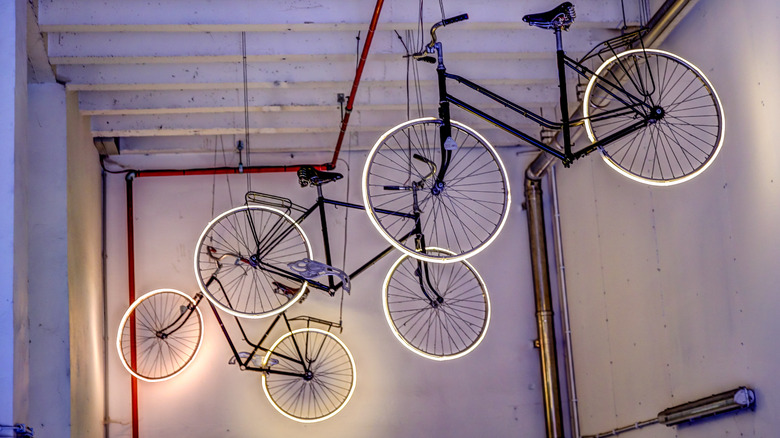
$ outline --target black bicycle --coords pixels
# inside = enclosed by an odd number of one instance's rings
[[[344,408],[354,392],[356,375],[354,359],[347,347],[331,330],[341,325],[308,316],[290,318],[284,313],[279,313],[257,342],[251,342],[239,318],[234,318],[244,340],[251,350],[247,352],[240,352],[231,337],[216,307],[209,303],[233,354],[230,363],[238,365],[241,370],[261,372],[264,393],[273,406],[286,417],[301,422],[316,422],[330,418]],[[151,382],[167,380],[179,374],[190,365],[197,354],[203,339],[203,319],[199,307],[204,295],[199,292],[193,297],[173,289],[160,289],[145,294],[132,304],[121,320],[117,337],[117,349],[123,365],[134,377]],[[266,340],[280,320],[284,322],[285,333],[269,346],[265,346]],[[209,287],[222,288],[216,274],[209,282]]]
[[[297,172],[301,187],[315,187],[318,199],[309,207],[300,206],[286,198],[255,192],[247,192],[245,205],[224,212],[209,223],[198,240],[195,258],[195,270],[201,290],[221,310],[244,318],[261,318],[281,313],[300,300],[312,289],[326,292],[332,296],[339,290],[350,291],[350,278],[354,278],[394,250],[394,246],[388,247],[348,274],[333,265],[330,246],[326,205],[363,210],[364,206],[328,198],[323,195],[323,186],[343,178],[340,173],[321,171],[306,165]],[[389,272],[383,284],[383,298],[386,317],[391,328],[400,341],[414,352],[431,359],[444,360],[460,357],[473,350],[485,336],[490,318],[490,304],[486,286],[474,267],[463,259],[453,263],[435,263],[411,257],[407,254],[398,259]],[[418,215],[402,211],[384,211],[407,225],[402,242],[409,240],[434,259],[454,255],[449,249],[425,245],[426,235]],[[319,212],[324,254],[323,262],[314,259],[309,240],[301,227],[301,222]],[[213,276],[218,276],[220,283],[208,283]]]
[[[162,381],[178,375],[193,361],[203,340],[203,319],[199,307],[205,295],[233,353],[232,362],[242,369],[262,372],[264,393],[277,410],[289,418],[305,422],[321,421],[334,415],[344,407],[354,391],[355,367],[351,352],[331,331],[342,324],[306,316],[287,318],[286,311],[306,296],[311,288],[335,295],[338,290],[350,291],[350,277],[355,277],[395,249],[391,245],[350,274],[332,266],[325,205],[364,209],[360,206],[323,197],[322,186],[342,178],[339,173],[322,171],[306,166],[298,171],[300,186],[317,188],[317,201],[307,209],[286,198],[255,192],[247,192],[245,205],[223,212],[208,224],[198,240],[195,258],[195,270],[200,290],[194,297],[173,289],[159,289],[142,296],[133,303],[122,318],[117,337],[117,348],[122,363],[133,376],[146,381]],[[403,255],[393,264],[383,284],[383,306],[388,323],[399,341],[413,352],[433,360],[448,360],[463,356],[473,350],[485,337],[490,317],[490,301],[484,282],[472,265],[463,260],[453,263],[434,263]],[[309,240],[299,224],[319,210],[326,263],[314,260]],[[276,316],[258,342],[250,341],[240,318],[261,318]],[[251,351],[239,352],[220,316],[219,310],[231,314]],[[406,238],[422,242],[424,238],[419,220],[405,212],[393,212],[410,225]],[[287,332],[269,347],[264,344],[273,329],[282,320]],[[450,250],[425,246],[425,253],[432,255],[453,255]],[[293,328],[293,324],[305,322],[304,328]],[[289,215],[298,212],[296,220]]]
[[[686,181],[702,172],[713,162],[723,144],[724,116],[720,101],[712,85],[698,68],[676,55],[660,50],[645,48],[642,42],[643,29],[602,42],[578,61],[564,54],[561,31],[568,30],[575,18],[574,5],[566,2],[547,12],[527,15],[522,19],[529,25],[553,30],[556,38],[561,121],[549,120],[463,77],[446,71],[441,44],[436,38],[437,28],[468,19],[466,14],[443,20],[431,27],[431,41],[413,58],[437,65],[439,96],[439,117],[406,121],[382,135],[369,154],[363,176],[363,191],[366,205],[375,223],[388,239],[396,238],[392,218],[382,213],[382,209],[405,203],[404,194],[387,190],[386,186],[396,181],[408,181],[411,176],[424,174],[432,164],[415,158],[422,151],[427,151],[436,168],[436,175],[429,183],[432,197],[441,196],[458,183],[461,173],[451,167],[457,156],[492,147],[476,131],[450,119],[450,104],[454,104],[559,159],[566,167],[575,160],[598,150],[609,165],[622,174],[641,182],[654,185],[670,185]],[[456,81],[549,130],[562,132],[562,145],[551,145],[523,132],[447,92],[447,79]],[[573,70],[588,85],[583,92],[582,118],[569,118],[565,70]],[[572,147],[571,128],[584,126],[591,143],[577,149]],[[463,165],[468,171],[483,167],[483,161]],[[453,196],[461,205],[471,205],[470,198]],[[593,71],[584,65],[600,61],[600,66]],[[484,185],[486,196],[495,196],[494,190]],[[464,208],[459,211],[478,211]]]

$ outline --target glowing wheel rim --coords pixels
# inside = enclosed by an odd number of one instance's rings
[[[264,393],[271,404],[279,413],[292,420],[303,423],[313,423],[323,421],[333,417],[341,411],[348,403],[354,393],[356,381],[356,369],[354,359],[350,351],[340,339],[330,332],[316,328],[303,328],[286,333],[277,340],[268,350],[262,361],[262,368],[268,368],[272,355],[279,345],[287,339],[293,337],[297,334],[307,332],[318,333],[335,342],[343,351],[348,359],[350,368],[350,387],[346,395],[336,408],[323,415],[312,418],[302,418],[294,415],[288,412],[278,404],[274,398],[270,393],[268,387],[268,373],[262,373],[262,385]],[[315,369],[312,380],[317,380],[317,371]],[[304,391],[297,391],[298,395]],[[304,378],[296,377],[299,380]]]
[[[595,142],[597,138],[590,119],[590,104],[594,86],[602,72],[615,61],[622,57],[644,52],[675,61],[682,65],[698,76],[713,101],[716,112],[709,117],[716,117],[718,124],[716,132],[717,142],[702,164],[689,173],[684,170],[682,176],[666,178],[661,179],[644,177],[631,172],[615,163],[605,150],[610,145],[605,145],[602,149],[602,158],[610,167],[619,173],[635,181],[645,184],[657,186],[669,186],[678,184],[688,181],[704,172],[715,160],[721,149],[725,136],[725,117],[721,101],[716,91],[709,80],[700,69],[680,56],[659,49],[632,49],[620,53],[608,59],[599,67],[591,78],[585,91],[583,102],[583,109],[584,123],[587,134],[591,142]],[[683,148],[681,153],[686,152]]]
[[[466,347],[454,354],[434,354],[423,350],[416,346],[402,335],[396,323],[392,318],[389,304],[388,292],[393,275],[404,261],[410,258],[407,254],[397,260],[389,270],[384,282],[382,291],[383,307],[386,320],[393,334],[401,344],[414,353],[425,358],[438,361],[444,361],[456,359],[464,356],[476,349],[486,336],[491,318],[491,308],[488,290],[482,278],[476,269],[466,260],[460,261],[473,276],[484,297],[485,311],[484,324],[476,338]],[[461,320],[465,322],[466,318],[460,316],[451,318],[436,318],[437,321],[444,320]],[[429,248],[433,251],[440,252],[449,252],[441,248]],[[465,274],[456,274],[460,281],[464,281]],[[440,326],[436,326],[432,329],[439,334]],[[473,314],[478,313],[473,309],[469,309],[468,313]],[[406,301],[412,302],[411,297],[405,297]],[[434,269],[445,269],[445,267],[434,267]],[[444,297],[446,303],[448,298]]]
[[[143,303],[157,295],[168,293],[174,294],[185,299],[191,306],[196,306],[195,300],[188,295],[180,291],[172,289],[158,289],[147,293],[136,300],[125,313],[120,322],[116,340],[117,351],[121,362],[127,371],[135,377],[141,380],[149,382],[158,382],[170,379],[182,373],[193,361],[199,351],[203,338],[203,318],[199,308],[195,307],[192,315],[197,315],[197,320],[199,332],[196,343],[189,357],[176,371],[157,378],[153,378],[140,374],[133,369],[123,353],[123,348],[122,343],[125,326],[131,316],[141,303]],[[160,352],[160,343],[165,343],[164,340],[158,340],[151,348],[155,349]],[[157,320],[156,322],[162,322],[164,326],[174,321],[163,321]],[[137,320],[135,324],[140,324]],[[181,357],[181,353],[177,356]]]
[[[286,261],[292,262],[305,258],[314,259],[309,239],[299,224],[288,215],[280,210],[262,205],[251,205],[237,207],[224,212],[216,217],[207,225],[197,241],[194,259],[194,268],[199,287],[206,298],[218,308],[232,315],[243,318],[258,319],[276,315],[286,310],[298,301],[305,293],[309,283],[302,280],[300,288],[287,302],[271,310],[256,313],[239,311],[226,305],[213,296],[206,284],[208,280],[202,275],[200,267],[203,244],[208,235],[221,220],[228,218],[235,213],[239,213],[243,210],[248,212],[255,211],[267,212],[273,215],[277,215],[287,222],[300,237],[305,248],[305,253]],[[278,267],[282,270],[288,270],[287,266]]]
[[[427,117],[407,121],[392,128],[383,134],[377,141],[369,153],[364,168],[362,178],[362,190],[363,200],[366,212],[372,224],[384,239],[403,253],[417,259],[435,263],[452,263],[464,260],[477,254],[486,248],[497,238],[504,226],[508,217],[511,203],[511,195],[508,177],[502,161],[494,147],[481,134],[469,127],[459,122],[451,120],[452,128],[467,139],[469,135],[479,142],[464,149],[478,150],[481,145],[488,155],[479,155],[479,159],[491,158],[496,167],[485,173],[485,164],[478,168],[483,174],[496,173],[501,177],[490,184],[500,184],[503,191],[494,193],[491,197],[497,197],[499,192],[503,198],[501,211],[496,224],[491,225],[492,231],[477,245],[459,252],[454,251],[450,254],[441,255],[437,257],[431,255],[418,252],[398,241],[385,227],[374,210],[389,209],[382,206],[375,206],[369,191],[370,184],[369,179],[376,177],[372,172],[372,166],[382,167],[374,162],[383,146],[392,150],[392,146],[385,146],[390,144],[387,140],[402,132],[406,129],[414,130],[415,126],[421,126],[427,123],[442,124],[437,118]],[[435,242],[431,243],[431,230],[422,229],[430,245],[437,246]],[[478,226],[473,229],[461,224],[461,227],[474,233]],[[460,171],[453,171],[452,164],[456,161],[454,157],[449,171],[456,173]],[[439,240],[438,231],[434,232],[435,240]],[[421,208],[429,210],[438,210],[429,206]],[[429,191],[430,187],[424,187],[420,192]],[[449,189],[445,188],[439,198],[447,198],[442,194]],[[465,180],[460,173],[457,180]],[[468,169],[475,174],[475,169]],[[414,241],[411,236],[407,241]],[[388,208],[392,211],[400,209]],[[459,164],[468,166],[465,162]],[[435,148],[428,148],[438,150],[439,146]],[[424,131],[426,128],[418,128]],[[409,208],[405,205],[403,209]]]

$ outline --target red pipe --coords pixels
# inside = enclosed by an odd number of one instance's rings
[[[292,172],[296,172],[305,165],[293,165],[289,166],[265,166],[245,167],[241,169],[234,167],[206,168],[175,170],[135,170],[131,172],[137,177],[168,176],[220,175],[225,174],[240,174],[244,173],[248,174],[261,173]],[[325,170],[327,165],[311,165],[318,170]]]
[[[154,170],[134,171],[128,174],[126,180],[127,210],[128,271],[129,296],[130,306],[135,300],[134,253],[133,207],[132,192],[132,180],[136,177],[169,176],[204,175],[254,173],[294,172],[300,169],[301,165],[293,166],[270,166],[248,167],[242,169],[225,167],[209,169],[168,170]],[[352,110],[359,83],[376,27],[384,0],[377,0],[374,12],[349,97],[332,161],[327,164],[311,166],[319,170],[334,169],[336,164]],[[137,379],[131,375],[132,433],[132,438],[138,438],[138,398]],[[135,341],[134,325],[131,320],[131,366],[135,368]]]
[[[346,108],[333,158],[331,162],[325,166],[329,169],[334,169],[336,165],[341,147],[347,127],[360,80],[365,63],[377,24],[378,20],[383,4],[383,0],[377,0],[373,16],[370,25],[357,70]]]
[[[293,172],[300,169],[302,165],[292,166],[266,166],[246,167],[242,169],[228,167],[173,170],[136,170],[128,172],[126,176],[127,245],[128,249],[128,278],[129,300],[131,306],[135,301],[135,270],[134,261],[133,190],[132,181],[137,177],[170,176],[205,175],[253,173]],[[131,428],[133,438],[139,438],[138,380],[135,376],[131,376],[131,409],[132,413]],[[131,366],[134,370],[137,366],[136,351],[135,323],[131,315],[130,325],[131,347]],[[325,170],[326,165],[314,165],[313,167],[319,170]]]
[[[133,191],[132,182],[134,178],[132,174],[126,175],[126,198],[127,230],[128,266],[128,278],[129,300],[131,306],[135,300],[135,282],[134,249],[133,204]],[[138,395],[137,378],[131,375],[131,382],[132,438],[138,438]],[[135,325],[134,317],[130,319],[131,353],[131,367],[135,370],[137,365],[136,358]]]

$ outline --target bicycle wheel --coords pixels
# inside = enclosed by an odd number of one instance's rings
[[[362,186],[364,203],[371,222],[389,242],[407,255],[432,262],[456,262],[478,253],[496,238],[507,219],[511,197],[505,169],[495,149],[477,132],[457,122],[452,121],[452,138],[458,146],[451,153],[451,157],[440,193],[434,187],[438,168],[442,162],[442,152],[439,128],[442,122],[432,117],[408,121],[383,134],[369,153],[364,169]],[[448,252],[430,253],[419,247],[414,236],[404,239],[414,228],[414,219],[408,218],[415,214],[415,197],[419,208],[419,218],[425,245],[447,249]],[[410,188],[417,185],[416,191]]]
[[[307,282],[291,272],[287,264],[306,258],[313,259],[310,244],[302,229],[294,220],[281,211],[261,205],[248,205],[228,210],[211,221],[201,235],[197,243],[195,257],[195,270],[200,288],[208,299],[221,309],[238,317],[261,318],[280,313],[299,300],[306,290]]]
[[[452,264],[436,264],[419,261],[405,255],[398,259],[389,271],[383,286],[383,305],[388,324],[399,341],[413,352],[430,359],[439,360],[448,360],[462,357],[476,348],[485,336],[490,321],[490,303],[487,289],[482,279],[473,266],[466,261]],[[447,252],[440,249],[430,248],[435,252]],[[438,300],[432,289],[440,296]]]
[[[303,328],[287,333],[276,341],[263,358],[262,367],[270,369],[262,377],[264,391],[271,404],[283,415],[294,420],[307,423],[321,421],[332,417],[344,408],[354,392],[356,376],[354,359],[344,343],[332,333],[317,328]]]
[[[130,373],[137,378],[147,381],[159,381],[171,378],[182,372],[192,361],[197,354],[203,338],[203,322],[202,315],[195,300],[182,292],[171,289],[158,289],[144,295],[135,301],[125,313],[120,323],[117,338],[117,349],[121,362]]]
[[[656,112],[656,116],[644,127],[605,145],[601,149],[604,160],[619,173],[640,182],[653,185],[673,185],[689,180],[704,171],[715,159],[723,143],[725,122],[721,103],[710,82],[698,68],[674,54],[654,49],[624,51],[609,59],[595,72],[586,89],[583,106],[586,129],[591,142],[606,138]]]

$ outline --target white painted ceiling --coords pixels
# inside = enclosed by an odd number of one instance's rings
[[[202,0],[174,1],[106,0],[41,0],[32,5],[29,29],[30,81],[56,80],[78,94],[80,113],[89,117],[94,138],[118,138],[118,150],[108,149],[112,163],[131,168],[234,166],[238,161],[235,143],[249,133],[252,165],[317,164],[330,162],[338,138],[342,111],[337,96],[350,94],[359,58],[376,4],[373,0],[288,0],[284,1]],[[524,14],[547,11],[558,5],[558,0],[493,0],[488,2],[442,0],[446,17],[468,12],[470,19],[439,30],[448,70],[471,79],[525,107],[550,117],[558,111],[553,32],[527,26],[521,19]],[[367,150],[386,129],[419,114],[414,90],[407,94],[408,71],[405,50],[398,37],[413,33],[412,51],[420,48],[419,0],[387,0],[383,4],[343,145],[344,150]],[[641,0],[575,0],[577,19],[563,40],[567,53],[573,57],[586,53],[594,44],[620,33],[624,10],[630,27],[639,22]],[[436,115],[435,65],[418,63],[423,115]],[[517,140],[457,110],[453,115],[481,132],[497,146],[517,145]],[[430,0],[422,8],[424,43],[431,24],[442,19],[441,3]],[[533,134],[540,128],[505,112],[496,104],[485,102],[485,108]],[[485,99],[457,91],[464,100],[479,103]],[[246,111],[243,47],[246,52]]]

